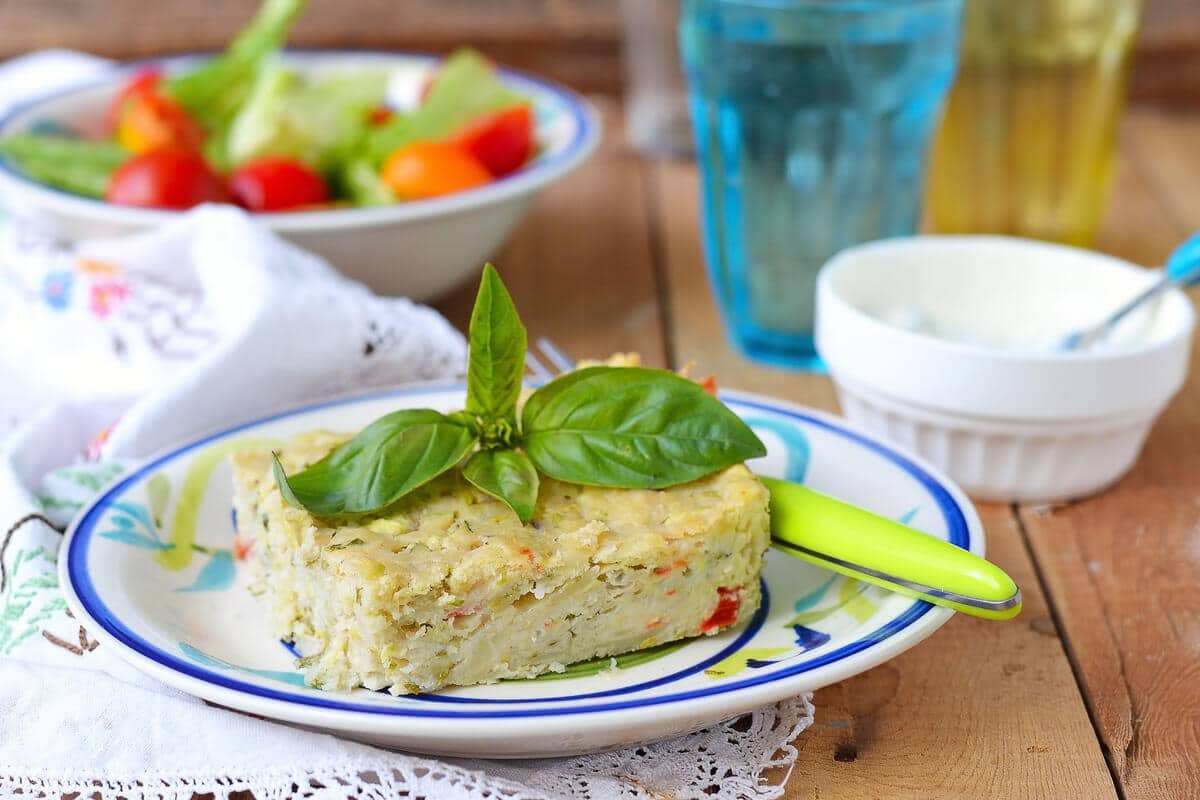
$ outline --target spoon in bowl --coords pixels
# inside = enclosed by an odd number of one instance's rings
[[[1084,329],[1074,331],[1060,339],[1054,349],[1060,352],[1072,351],[1084,349],[1108,336],[1119,323],[1131,313],[1146,304],[1158,298],[1173,287],[1185,288],[1200,283],[1200,232],[1188,239],[1172,253],[1166,264],[1162,277],[1146,289],[1106,317],[1102,321]]]

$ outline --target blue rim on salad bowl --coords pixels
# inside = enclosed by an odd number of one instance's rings
[[[138,668],[172,686],[230,708],[408,750],[456,756],[525,757],[562,755],[621,746],[685,732],[854,675],[897,655],[933,633],[953,612],[824,571],[774,550],[763,573],[763,604],[753,618],[734,630],[643,655],[633,654],[536,679],[398,697],[365,690],[330,692],[306,686],[294,663],[295,653],[272,637],[264,606],[248,590],[247,570],[230,557],[233,532],[229,519],[232,490],[223,455],[246,439],[273,440],[314,428],[352,430],[399,406],[453,408],[463,402],[461,386],[397,389],[301,407],[223,430],[169,450],[126,473],[84,510],[68,532],[59,566],[69,605],[93,635]],[[721,395],[768,443],[768,456],[751,465],[761,473],[794,479],[884,513],[982,555],[985,537],[978,517],[963,493],[935,470],[826,414],[739,392]],[[195,532],[195,559],[169,568],[155,554],[169,546],[182,514],[195,514],[186,524]]]
[[[525,211],[532,195],[580,167],[595,151],[602,135],[598,111],[578,94],[554,82],[519,71],[497,67],[502,81],[533,100],[540,152],[520,170],[481,187],[446,196],[373,207],[324,209],[254,215],[268,228],[330,260],[339,269],[384,294],[403,294],[418,300],[433,298],[461,282],[498,249]],[[10,212],[48,233],[71,240],[119,235],[149,229],[179,215],[179,211],[121,206],[64,191],[29,178],[0,158],[0,195]],[[83,134],[100,135],[98,127],[108,101],[134,70],[149,65],[161,66],[168,72],[182,69],[207,55],[188,54],[121,64],[93,79],[51,91],[18,105],[0,118],[0,137],[50,124]],[[381,62],[392,62],[397,82],[422,81],[441,59],[433,54],[400,51],[289,49],[280,56],[284,61],[310,69],[340,69],[356,65],[377,68]]]

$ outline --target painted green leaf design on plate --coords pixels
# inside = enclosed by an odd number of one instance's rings
[[[613,657],[598,658],[571,664],[562,672],[558,673],[551,672],[540,675],[528,680],[541,681],[548,681],[588,677],[598,674],[613,667],[614,659],[616,668],[626,669],[648,663],[664,657],[678,650],[688,644],[687,640],[666,643]]]
[[[732,677],[747,669],[750,661],[767,661],[775,657],[791,651],[791,648],[748,648],[737,651],[704,671],[705,676],[714,679],[722,679]]]
[[[147,481],[146,488],[148,502],[152,518],[156,526],[161,529],[164,516],[170,497],[170,481],[164,473],[160,472],[154,475]]]

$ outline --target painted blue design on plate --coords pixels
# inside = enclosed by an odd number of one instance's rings
[[[129,545],[146,549],[163,550],[169,546],[160,540],[158,530],[148,510],[140,504],[124,501],[110,503],[114,512],[108,516],[107,520],[114,528],[97,534],[99,537]]]
[[[907,525],[911,524],[912,521],[919,512],[921,506],[915,506],[910,509],[899,517],[898,520],[901,524]]]
[[[74,129],[59,120],[43,117],[32,122],[29,128],[30,134],[45,136],[56,136],[72,138],[77,138],[78,134]]]
[[[195,581],[189,586],[177,588],[176,592],[220,591],[229,588],[233,583],[236,573],[234,562],[231,552],[227,550],[218,550],[212,554],[208,561],[197,575]]]
[[[831,639],[831,635],[802,625],[793,625],[792,628],[795,634],[796,644],[800,647],[802,651],[808,651],[827,644]]]
[[[803,483],[807,473],[811,452],[810,444],[804,432],[793,424],[775,419],[756,417],[748,417],[744,420],[751,428],[770,432],[780,438],[786,449],[786,462],[784,478],[795,483]]]
[[[815,589],[796,600],[794,605],[794,609],[797,613],[805,611],[815,606],[824,596],[829,588],[839,576],[835,574],[830,576],[828,579]]]
[[[184,642],[178,642],[179,649],[191,660],[206,666],[249,674],[302,687],[306,686],[303,675],[299,673],[286,671],[258,669],[241,666],[207,654]]]
[[[462,384],[383,391],[323,402],[264,417],[195,440],[132,471],[100,497],[79,517],[66,548],[65,574],[83,610],[118,642],[145,658],[190,679],[264,699],[322,709],[411,718],[474,719],[562,716],[648,707],[722,695],[770,683],[840,662],[904,631],[931,612],[935,606],[915,599],[906,609],[862,637],[834,649],[790,662],[786,666],[743,679],[717,683],[703,688],[603,702],[544,708],[471,709],[365,703],[330,693],[285,691],[246,682],[180,657],[146,641],[110,609],[98,593],[88,568],[88,551],[97,536],[95,529],[119,496],[170,461],[216,441],[260,425],[329,408],[448,391],[463,392]],[[726,394],[725,399],[741,408],[777,415],[828,432],[871,452],[907,473],[926,493],[940,511],[950,543],[968,550],[973,537],[962,508],[944,485],[904,455],[831,420],[782,405]]]

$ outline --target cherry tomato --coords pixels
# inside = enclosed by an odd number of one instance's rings
[[[526,163],[533,152],[534,142],[534,129],[533,116],[529,107],[524,104],[481,116],[450,137],[450,141],[472,153],[489,171],[493,176],[500,177],[514,172]]]
[[[114,97],[107,109],[105,115],[105,129],[111,133],[115,133],[126,101],[133,96],[156,89],[161,79],[161,73],[156,67],[146,67],[135,72]]]
[[[368,123],[373,126],[381,125],[389,121],[394,115],[394,110],[386,106],[378,106],[368,111]]]
[[[416,199],[434,197],[473,188],[490,182],[493,178],[488,171],[473,155],[461,148],[445,142],[418,142],[399,148],[390,155],[383,166],[382,178],[401,199]]]
[[[262,212],[280,211],[326,203],[329,199],[329,192],[325,182],[319,174],[298,160],[281,157],[265,157],[244,164],[233,172],[228,181],[229,190],[235,202],[251,211]]]
[[[123,205],[170,209],[185,209],[206,202],[226,202],[228,197],[221,178],[213,171],[199,154],[182,150],[158,150],[133,157],[116,170],[109,182],[105,197],[108,202]]]
[[[127,98],[121,111],[116,133],[117,142],[126,149],[137,154],[163,149],[179,149],[199,151],[204,143],[204,131],[177,102],[167,96],[152,90],[144,90]]]

